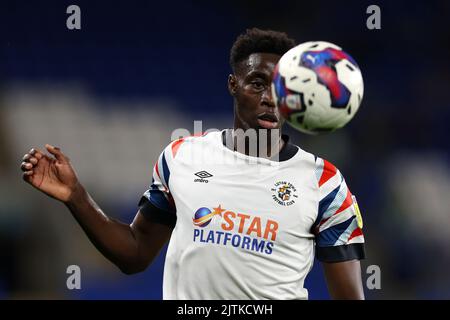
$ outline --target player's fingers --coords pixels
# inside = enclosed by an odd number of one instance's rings
[[[23,173],[22,176],[22,177],[24,181],[29,183],[31,180],[33,173],[33,171],[27,171]]]
[[[36,148],[32,148],[28,153],[30,155],[38,159],[39,160],[43,157],[44,153],[40,150]]]
[[[27,154],[23,156],[22,161],[25,162],[29,162],[33,164],[37,164],[39,161],[39,160],[31,155],[32,154],[27,153]]]
[[[33,164],[32,164],[28,162],[22,162],[21,166],[21,170],[25,172],[25,171],[29,171],[29,170],[33,169]]]
[[[61,152],[60,148],[52,146],[53,145],[46,144],[45,146],[48,151],[53,155],[54,155],[57,160],[63,162],[67,162],[70,160]]]
[[[41,150],[37,149],[35,149],[35,153],[33,155],[36,159],[41,160],[39,159],[43,158],[44,154]]]
[[[38,159],[34,157],[29,154],[27,154],[22,158],[23,162],[31,163],[35,165],[37,164],[39,160]]]

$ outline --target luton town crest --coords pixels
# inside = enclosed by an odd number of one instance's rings
[[[280,181],[275,183],[274,188],[271,189],[272,193],[272,197],[274,201],[283,206],[289,206],[295,203],[295,199],[298,198],[297,191],[295,187],[290,183],[286,181]]]

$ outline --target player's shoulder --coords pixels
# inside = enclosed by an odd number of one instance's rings
[[[344,178],[340,170],[330,161],[324,158],[319,157],[315,155],[315,174],[317,182],[319,188],[324,189],[335,188],[345,182]]]
[[[319,189],[326,185],[330,186],[339,184],[342,182],[343,178],[342,174],[338,168],[330,161],[324,158],[298,147],[299,149],[298,153],[298,157],[302,159],[306,165],[314,171],[315,181],[316,179]]]

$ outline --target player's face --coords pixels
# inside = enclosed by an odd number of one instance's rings
[[[235,111],[235,128],[248,129],[280,129],[284,121],[281,118],[278,110],[273,103],[271,95],[271,83],[273,70],[281,56],[276,54],[264,53],[252,53],[246,60],[242,61],[236,69],[235,75],[230,75],[228,83],[230,94],[234,97]]]

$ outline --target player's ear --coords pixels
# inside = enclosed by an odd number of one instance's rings
[[[234,74],[230,74],[228,78],[228,89],[231,96],[234,96],[236,92],[237,84],[237,80]]]

